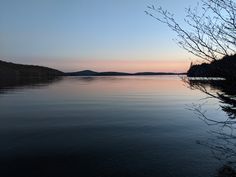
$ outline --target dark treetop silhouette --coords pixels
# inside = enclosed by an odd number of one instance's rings
[[[60,71],[46,67],[29,65],[25,65],[12,63],[6,62],[0,60],[0,80],[18,79],[22,78],[27,79],[33,78],[34,79],[40,79],[58,76],[62,76],[64,73]]]
[[[228,80],[232,80],[232,81],[236,79],[236,55],[232,55],[234,56],[226,56],[224,57],[220,60],[215,60],[210,63],[205,63],[198,65],[192,65],[188,71],[187,74],[189,77],[223,77],[227,79]]]

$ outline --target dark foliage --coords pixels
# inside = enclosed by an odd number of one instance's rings
[[[216,60],[211,62],[212,63],[205,63],[198,65],[192,65],[188,71],[187,74],[189,77],[222,77],[227,79],[228,80],[232,80],[236,79],[236,55],[231,55],[233,56],[226,56],[220,60]]]
[[[11,80],[34,80],[41,80],[47,78],[52,78],[56,76],[62,76],[64,73],[60,71],[53,69],[45,67],[40,66],[28,65],[17,64],[13,63],[5,62],[0,60],[0,81],[4,81],[5,82]]]

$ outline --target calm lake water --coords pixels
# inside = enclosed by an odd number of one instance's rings
[[[84,177],[201,177],[209,177],[217,175],[220,168],[231,161],[225,158],[213,148],[220,142],[215,133],[221,128],[216,124],[209,125],[198,112],[204,113],[207,118],[222,121],[228,120],[228,114],[222,110],[220,100],[213,98],[198,89],[192,89],[177,76],[143,76],[138,77],[65,77],[54,82],[30,86],[1,87],[0,94],[0,176],[5,177]],[[206,87],[214,94],[221,90],[208,86]]]

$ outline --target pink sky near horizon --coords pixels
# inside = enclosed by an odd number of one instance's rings
[[[65,62],[64,60],[60,60],[56,62],[52,60],[48,61],[44,60],[44,61],[40,60],[42,61],[37,62],[37,64],[54,68],[61,70],[65,72],[69,72],[85,70],[92,70],[100,72],[105,71],[109,71],[130,72],[186,72],[188,69],[190,65],[191,61],[185,60],[83,60],[77,61],[69,60]]]

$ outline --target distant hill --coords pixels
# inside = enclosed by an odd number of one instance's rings
[[[65,74],[68,76],[125,76],[130,75],[132,74],[120,72],[97,72],[89,70],[85,70],[81,71],[68,73]]]
[[[97,72],[89,70],[85,70],[83,71],[74,72],[66,73],[67,76],[94,76],[98,74]]]
[[[143,72],[133,73],[117,72],[97,72],[89,70],[83,70],[85,71],[80,71],[76,72],[66,73],[67,76],[136,76],[140,75],[138,76],[144,75],[142,76],[149,75],[178,75],[187,74],[185,73],[171,73],[167,72],[169,73],[161,72]]]
[[[184,75],[187,73],[178,73],[164,72],[139,72],[137,73],[132,74],[135,75]]]
[[[61,76],[65,74],[64,73],[60,71],[46,67],[30,65],[26,65],[18,64],[2,61],[0,59],[0,80],[4,80],[15,79],[13,80],[20,79],[43,79],[57,76]]]

